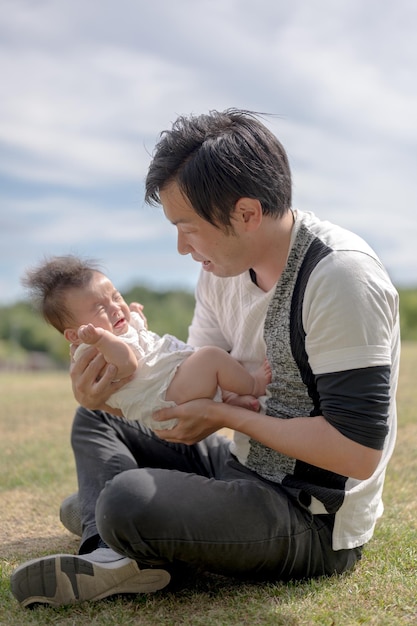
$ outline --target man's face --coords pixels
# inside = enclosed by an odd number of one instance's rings
[[[118,291],[107,277],[99,272],[94,272],[92,279],[86,288],[73,288],[69,290],[66,296],[73,317],[76,322],[77,326],[90,323],[109,331],[116,335],[121,335],[127,331],[130,318],[130,312],[129,307]]]
[[[177,227],[177,248],[179,253],[183,255],[190,254],[195,261],[201,263],[203,270],[220,277],[233,276],[246,271],[251,266],[245,258],[245,247],[237,229],[234,228],[228,232],[216,227],[197,215],[195,211],[176,183],[172,182],[160,193],[160,197],[165,215],[169,221]]]

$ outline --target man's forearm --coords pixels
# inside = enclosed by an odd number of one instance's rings
[[[269,447],[288,456],[327,470],[346,476],[362,480],[369,478],[375,470],[381,457],[381,451],[364,446],[346,437],[326,421],[323,416],[307,417],[298,417],[290,419],[281,419],[257,413],[229,405],[214,405],[209,408],[214,412],[213,417],[216,421],[221,420],[223,426],[243,433]]]

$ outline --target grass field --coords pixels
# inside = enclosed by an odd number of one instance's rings
[[[399,426],[397,447],[387,474],[385,493],[385,514],[378,524],[374,537],[365,549],[362,561],[353,573],[339,577],[291,584],[243,584],[217,576],[208,575],[197,578],[186,588],[173,592],[160,592],[154,595],[119,598],[58,609],[42,607],[32,611],[22,609],[10,594],[9,577],[14,568],[25,560],[57,552],[76,552],[79,541],[62,527],[57,516],[61,500],[76,489],[74,464],[69,444],[69,435],[75,403],[66,373],[40,374],[0,374],[0,553],[1,559],[0,624],[13,626],[29,624],[96,625],[214,626],[243,625],[300,626],[307,625],[350,626],[357,625],[394,626],[417,623],[417,500],[415,496],[417,477],[417,343],[403,345],[401,373],[398,396]]]

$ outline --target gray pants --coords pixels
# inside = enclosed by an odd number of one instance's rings
[[[109,546],[144,565],[170,567],[185,564],[221,574],[254,579],[290,580],[339,573],[352,568],[361,555],[361,549],[334,551],[330,548],[334,517],[330,515],[312,515],[303,503],[302,493],[265,480],[241,465],[229,451],[229,440],[214,434],[194,446],[166,443],[136,422],[124,420],[103,412],[80,408],[75,415],[72,438],[78,474],[80,503],[84,529],[80,552],[88,552],[97,547],[100,537]]]

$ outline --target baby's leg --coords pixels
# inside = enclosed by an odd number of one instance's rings
[[[224,390],[231,391],[239,395],[249,395],[258,396],[264,394],[266,386],[271,379],[270,368],[263,365],[253,376],[236,360],[225,351],[216,347],[205,347],[200,349],[187,358],[179,367],[166,393],[166,399],[173,401],[178,404],[199,398],[213,398],[219,385]]]

